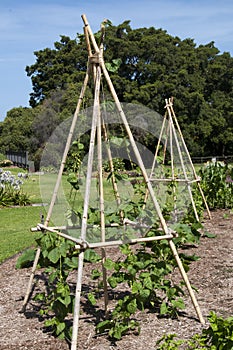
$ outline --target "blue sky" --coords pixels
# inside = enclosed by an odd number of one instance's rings
[[[201,0],[123,0],[37,0],[0,0],[0,121],[4,119],[7,112],[12,108],[21,106],[27,107],[30,93],[32,89],[30,78],[26,76],[25,67],[36,62],[33,52],[48,47],[53,49],[53,43],[60,40],[60,35],[67,35],[75,39],[76,33],[83,33],[81,15],[85,13],[93,31],[97,31],[103,19],[109,18],[115,26],[126,20],[131,20],[132,28],[148,27],[163,28],[170,34],[182,38],[193,38],[196,44],[206,44],[213,40],[216,46],[221,52],[226,51],[233,55],[233,0]]]

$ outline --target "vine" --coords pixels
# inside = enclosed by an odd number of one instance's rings
[[[171,277],[177,265],[168,243],[165,239],[160,241],[143,243],[132,246],[125,244],[120,247],[122,258],[116,261],[107,257],[104,265],[108,272],[108,284],[113,290],[122,285],[126,290],[124,296],[117,302],[112,312],[98,323],[96,329],[97,334],[107,333],[109,337],[118,340],[129,331],[140,332],[140,325],[135,319],[135,314],[139,311],[149,310],[157,313],[162,317],[168,317],[175,318],[179,316],[179,312],[185,308],[183,298],[184,292],[182,283],[173,283]],[[47,276],[47,285],[45,291],[36,295],[35,299],[40,305],[40,315],[45,318],[44,324],[54,335],[64,339],[70,339],[71,333],[70,317],[73,311],[74,303],[74,291],[67,280],[70,273],[78,268],[78,258],[79,252],[71,242],[50,232],[42,232],[37,235],[36,241],[42,252],[39,263],[41,267],[45,268],[44,272]],[[142,206],[145,190],[145,185],[141,180],[133,183],[136,195],[134,199],[124,200],[118,209],[130,220],[141,217],[145,221],[150,224],[150,230],[146,235],[161,235],[158,220],[153,218],[153,214],[150,209],[142,210]],[[190,224],[184,223],[175,224],[174,228],[180,235],[173,239],[178,247],[188,243],[198,243],[200,235],[201,224],[194,222]],[[75,225],[81,217],[82,209],[79,205],[66,214],[71,225]],[[99,262],[101,258],[94,250],[85,250],[85,261],[93,264]],[[94,290],[84,296],[92,306],[96,304],[100,295],[99,290]],[[89,208],[88,218],[90,223],[99,223],[99,212],[93,208]],[[190,263],[199,257],[180,254],[184,268],[188,271]],[[102,273],[96,267],[92,270],[91,277],[101,286]],[[68,180],[74,192],[79,188],[78,179],[69,175]],[[108,212],[106,216],[106,223],[116,222],[119,213]],[[126,173],[118,174],[117,180],[130,180]],[[93,237],[97,234],[93,229]]]

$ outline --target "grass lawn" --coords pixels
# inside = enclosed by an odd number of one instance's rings
[[[22,191],[29,195],[32,204],[39,203],[46,203],[46,207],[40,206],[4,207],[0,207],[0,263],[17,253],[33,245],[34,243],[34,237],[35,233],[30,232],[31,227],[35,227],[40,220],[41,214],[47,215],[48,205],[50,202],[53,192],[55,183],[57,179],[57,174],[47,174],[40,176],[32,173],[27,180],[23,180]],[[71,199],[69,197],[71,187],[67,180],[67,176],[63,174],[62,181],[62,188],[61,192],[58,192],[58,201],[54,207],[53,215],[52,215],[50,223],[53,223],[53,218],[58,219],[53,224],[64,224],[63,222],[59,223],[59,219],[63,220],[64,212],[67,208],[68,203]],[[23,170],[17,168],[4,168],[4,171],[10,170],[13,175],[16,175]],[[97,192],[93,188],[97,186],[93,180],[91,195],[91,202],[96,200],[94,195],[92,199],[92,194]],[[79,203],[83,201],[83,196],[78,195],[74,201]],[[111,188],[110,182],[108,184],[107,188]]]
[[[24,206],[20,207],[1,207],[0,210],[0,264],[6,259],[30,246],[34,245],[34,234],[30,232],[30,228],[36,226],[37,223],[40,222],[40,216],[43,211],[43,207],[33,206]],[[23,192],[27,193],[30,197],[31,203],[41,203],[41,199],[39,183],[39,175],[30,175],[28,179],[24,181],[22,188]],[[22,169],[16,168],[4,168],[4,171],[10,170],[13,175],[17,175],[19,172],[23,172]]]
[[[30,232],[30,228],[36,226],[39,221],[40,223],[40,215],[44,208],[40,207],[27,206],[27,207],[6,208],[0,209],[1,224],[0,227],[0,264],[6,259],[34,244],[34,233]]]

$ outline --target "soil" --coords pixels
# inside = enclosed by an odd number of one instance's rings
[[[202,325],[198,320],[193,306],[187,293],[186,296],[186,310],[176,320],[161,318],[155,313],[146,311],[137,313],[136,318],[140,323],[141,331],[139,335],[132,333],[125,336],[115,344],[110,342],[106,335],[96,336],[95,332],[96,314],[89,309],[82,302],[82,311],[79,324],[78,350],[105,350],[110,349],[123,350],[145,350],[156,350],[155,342],[167,333],[175,333],[181,338],[188,338],[196,333],[200,333],[203,327],[208,327],[208,316],[210,311],[216,312],[218,316],[227,317],[233,315],[233,241],[232,237],[233,225],[233,214],[228,211],[221,210],[212,212],[212,219],[203,221],[205,229],[209,232],[215,234],[215,238],[202,237],[200,243],[197,247],[190,247],[188,253],[198,255],[200,259],[192,263],[188,274],[190,282],[198,289],[196,296],[206,324]],[[30,276],[31,268],[16,270],[15,265],[18,256],[14,256],[0,265],[0,350],[22,350],[30,349],[37,350],[46,349],[50,350],[69,349],[71,345],[64,340],[57,339],[44,329],[42,320],[39,315],[37,306],[31,297],[25,313],[20,313],[22,302]],[[43,288],[43,272],[38,270],[35,277],[36,285],[34,293]],[[84,270],[83,281],[83,287],[88,288],[88,271]],[[109,256],[117,254],[116,248],[112,248],[107,251]],[[99,309],[103,306],[98,304]]]

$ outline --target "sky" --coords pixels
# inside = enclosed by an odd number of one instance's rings
[[[98,30],[103,19],[110,19],[114,26],[130,19],[132,28],[150,27],[161,28],[167,31],[171,36],[177,36],[181,39],[192,38],[197,45],[204,44],[214,41],[216,47],[222,52],[229,52],[233,57],[233,0],[227,0],[138,0],[36,0],[0,0],[0,121],[4,120],[9,110],[16,107],[28,107],[29,95],[32,91],[31,78],[26,76],[25,68],[35,63],[37,59],[33,52],[47,48],[54,48],[53,43],[60,40],[60,35],[66,35],[74,39],[78,33],[83,33],[83,23],[80,15],[85,14],[94,33]]]

